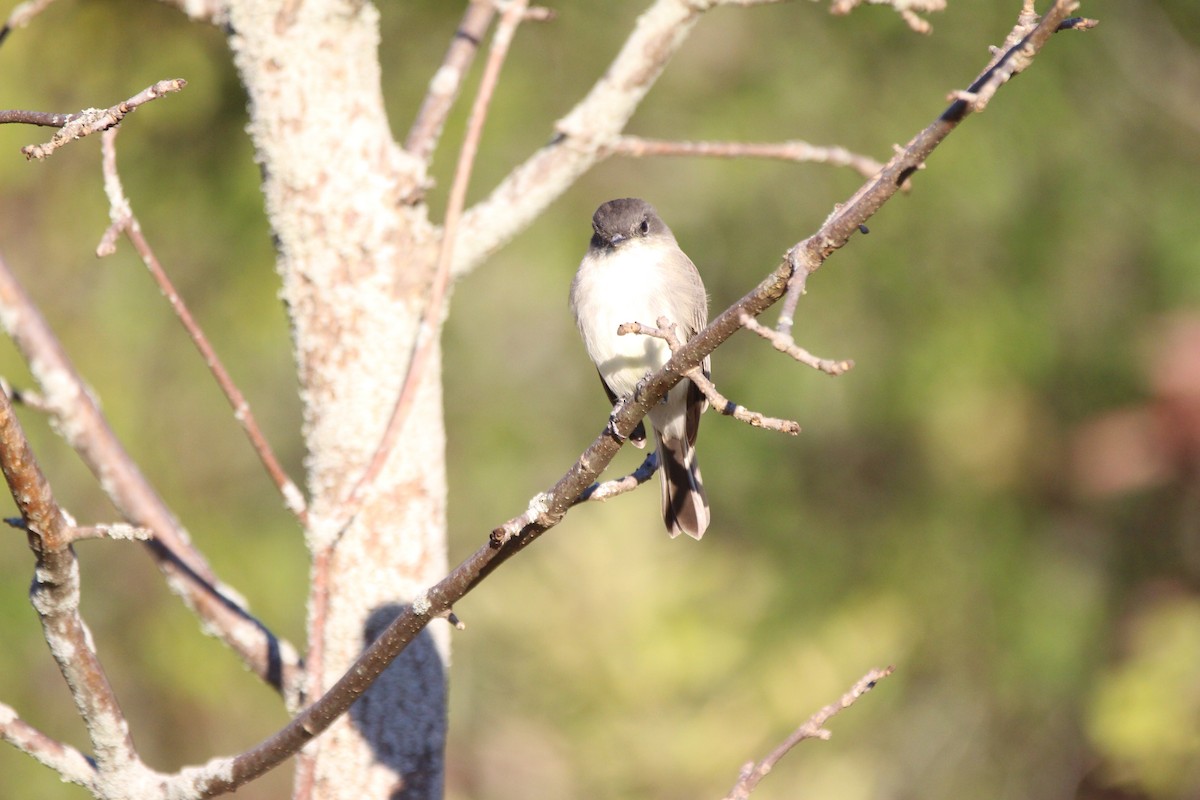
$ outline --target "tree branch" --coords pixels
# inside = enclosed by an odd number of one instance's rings
[[[426,164],[431,160],[446,120],[458,95],[467,73],[485,33],[495,14],[495,0],[470,0],[441,64],[433,77],[416,118],[405,140],[404,148]]]
[[[142,105],[170,93],[178,92],[187,84],[183,78],[159,81],[130,98],[107,109],[88,108],[74,114],[62,114],[17,110],[0,110],[0,123],[21,123],[61,128],[50,141],[41,145],[27,145],[20,150],[29,159],[43,160],[66,143],[94,133],[106,130],[120,123],[124,117]]]
[[[367,468],[340,505],[343,515],[348,519],[356,514],[364,491],[368,491],[387,461],[403,427],[439,335],[440,321],[445,311],[445,296],[449,284],[460,219],[483,128],[501,69],[518,26],[525,16],[529,0],[512,0],[506,6],[494,36],[483,78],[473,105],[449,197],[437,267],[414,346],[414,352],[384,433]]]
[[[854,153],[841,147],[823,147],[796,140],[776,143],[760,143],[729,141],[671,141],[624,135],[601,151],[603,157],[614,155],[634,157],[669,156],[690,156],[720,158],[757,158],[801,162],[808,162],[850,167],[864,177],[871,177],[884,166],[870,157]]]
[[[837,206],[817,232],[788,251],[786,260],[794,266],[794,277],[785,309],[794,308],[793,300],[803,293],[806,278],[820,266],[828,256],[846,243],[884,203],[897,192],[900,186],[922,167],[930,154],[975,108],[964,99],[956,99],[938,118],[900,149],[877,176],[862,187],[845,203]],[[1040,22],[1023,12],[1006,41],[1015,43],[998,53],[989,66],[965,91],[978,95],[999,73],[1007,76],[997,86],[1027,67],[1060,25],[1079,4],[1078,0],[1055,0]],[[1015,61],[1017,65],[1010,70],[1009,65]],[[1028,2],[1026,12],[1033,6]]]
[[[124,192],[116,166],[115,139],[119,129],[111,128],[102,133],[102,163],[105,191],[109,199],[111,226],[104,232],[96,254],[102,258],[115,252],[115,240],[121,233],[127,237],[203,359],[232,409],[236,420],[283,498],[285,506],[304,523],[307,515],[306,503],[302,492],[286,473],[262,431],[248,403],[158,260],[143,233]]]
[[[786,433],[792,435],[798,435],[802,429],[796,421],[769,417],[740,405],[729,400],[717,390],[714,383],[698,367],[690,370],[685,375],[705,396],[712,408],[722,415],[730,416],[752,426]],[[664,340],[673,354],[682,347],[677,335],[677,326],[666,317],[661,317],[656,321],[657,329],[635,322],[622,324],[618,328],[618,335],[634,334],[650,336]],[[741,321],[743,323],[752,317],[744,315]]]
[[[788,355],[797,361],[832,376],[837,376],[843,374],[853,368],[854,362],[850,360],[834,360],[819,358],[796,344],[790,335],[777,331],[773,331],[749,316],[744,316],[741,321],[744,327],[770,342],[775,349]]]
[[[280,692],[290,708],[298,705],[302,689],[302,670],[297,652],[287,641],[279,639],[251,615],[238,595],[222,584],[201,554],[193,547],[187,533],[126,452],[86,386],[44,318],[0,256],[0,320],[43,391],[43,398],[59,432],[87,465],[120,513],[133,525],[154,530],[154,538],[145,545],[166,578],[167,584],[204,623],[204,630],[223,640],[256,675]]]
[[[830,10],[834,15],[843,15],[851,13],[855,8],[865,3],[873,5],[884,5],[891,6],[908,26],[917,33],[928,34],[932,32],[932,26],[918,14],[942,11],[946,8],[946,0],[833,0]]]
[[[2,44],[12,30],[24,27],[36,16],[43,12],[54,0],[28,0],[19,4],[13,9],[4,25],[0,29],[0,44]]]
[[[135,751],[126,720],[94,648],[92,638],[79,613],[80,589],[79,566],[71,546],[73,539],[72,521],[57,504],[47,480],[39,467],[8,398],[0,392],[0,468],[21,513],[37,563],[29,597],[41,623],[46,642],[66,682],[93,747],[98,772],[146,772]]]
[[[0,738],[32,757],[40,763],[56,772],[63,781],[78,784],[93,792],[97,775],[95,764],[81,752],[49,736],[20,719],[15,710],[4,704],[0,704]]]
[[[652,450],[645,458],[640,466],[630,474],[617,479],[594,483],[582,492],[576,500],[576,504],[587,501],[593,501],[602,502],[635,489],[652,478],[659,466],[656,450]]]
[[[482,201],[464,213],[453,270],[454,275],[465,274],[527,226],[577,178],[605,157],[606,149],[612,147],[644,97],[704,12],[720,5],[753,5],[758,3],[735,0],[658,0],[638,18],[635,28],[616,57],[585,98],[556,123],[555,138],[517,167]]]
[[[890,666],[883,670],[875,669],[870,671],[836,702],[826,706],[814,714],[759,763],[750,762],[744,766],[737,782],[724,800],[745,800],[761,781],[788,752],[803,740],[816,738],[826,740],[832,735],[824,726],[834,716],[852,705],[863,695],[875,687],[877,682],[893,674],[894,668]]]

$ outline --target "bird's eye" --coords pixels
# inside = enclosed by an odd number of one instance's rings
[[[644,235],[648,233],[649,229],[649,224],[647,219],[643,219],[640,225],[640,232]]]

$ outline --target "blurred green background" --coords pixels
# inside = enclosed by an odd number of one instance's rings
[[[746,760],[757,758],[871,667],[896,664],[897,674],[832,724],[833,740],[803,744],[760,786],[755,798],[1194,798],[1200,795],[1200,10],[1192,0],[1084,2],[1099,29],[1056,37],[1035,63],[937,150],[909,196],[897,198],[811,279],[795,325],[798,342],[819,354],[858,362],[837,380],[792,363],[746,333],[734,338],[713,361],[724,394],[765,413],[799,419],[805,431],[794,440],[709,415],[699,445],[714,521],[702,544],[664,537],[654,488],[579,510],[456,609],[469,627],[454,637],[448,795],[451,799],[720,797]],[[627,194],[651,198],[701,270],[717,310],[739,297],[861,183],[852,172],[819,165],[661,159],[609,161],[591,172],[518,239],[457,287],[445,338],[452,552],[455,562],[559,475],[604,423],[606,407],[566,309],[565,295],[598,202]],[[302,476],[294,372],[240,89],[221,34],[151,2],[61,0],[0,47],[0,107],[63,111],[113,104],[161,78],[186,77],[188,89],[133,114],[118,140],[123,179],[146,233],[296,477]],[[129,248],[98,262],[92,252],[107,223],[96,138],[71,144],[44,163],[26,163],[18,147],[50,138],[44,129],[0,127],[0,249],[48,315],[128,446],[228,582],[280,633],[302,644],[307,563],[301,537],[232,421],[222,398]],[[882,7],[833,18],[818,3],[717,11],[704,18],[632,122],[630,132],[654,137],[834,143],[883,159],[936,116],[950,90],[966,86],[1010,28],[1021,4],[954,0],[923,38]],[[83,542],[83,609],[149,764],[167,770],[250,746],[286,720],[280,705],[170,597],[136,544]],[[475,200],[552,133],[552,125],[603,71],[646,2],[557,3],[558,20],[520,30],[489,120],[471,195]],[[0,697],[32,723],[81,747],[87,742],[25,596],[33,563],[19,531],[0,537]],[[402,137],[458,19],[461,3],[384,1],[381,54],[394,130]],[[61,501],[83,522],[112,521],[114,513],[81,465],[36,413],[21,415]],[[83,797],[29,758],[0,746],[0,797]],[[460,107],[437,157],[434,214],[440,215],[466,112]],[[290,788],[290,766],[237,794],[247,798],[283,797]],[[0,374],[21,388],[30,378],[9,343],[1,343]],[[623,452],[614,475],[638,463]]]

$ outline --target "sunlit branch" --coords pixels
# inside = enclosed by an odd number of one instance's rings
[[[105,190],[110,204],[110,225],[103,235],[96,254],[102,257],[115,252],[115,239],[122,234],[129,240],[187,333],[231,407],[235,420],[242,429],[258,457],[283,498],[285,506],[303,522],[306,517],[306,504],[302,492],[286,473],[267,440],[245,397],[234,381],[162,266],[145,236],[124,192],[116,166],[115,140],[118,128],[106,130],[102,137],[102,160]]]
[[[867,156],[854,153],[841,147],[823,147],[796,140],[774,143],[763,143],[728,141],[672,141],[625,135],[601,151],[606,155],[619,155],[632,157],[679,156],[721,158],[752,158],[817,163],[850,167],[864,177],[871,177],[882,167],[881,163]]]
[[[0,123],[19,123],[61,128],[48,143],[38,145],[27,145],[20,150],[29,159],[42,160],[67,143],[94,133],[110,129],[120,123],[127,115],[146,103],[182,89],[187,84],[183,78],[159,81],[130,98],[107,109],[90,108],[76,113],[64,114],[18,110],[0,110]]]
[[[815,713],[760,762],[750,762],[744,766],[736,783],[724,800],[746,800],[758,785],[782,758],[798,744],[807,739],[830,739],[831,733],[823,726],[834,716],[852,705],[861,697],[876,686],[879,681],[891,675],[894,667],[870,671],[836,702],[828,705]]]
[[[0,256],[0,321],[42,389],[42,399],[58,430],[91,471],[119,512],[133,525],[154,530],[154,537],[144,544],[166,578],[167,584],[203,622],[205,630],[225,642],[257,676],[281,692],[290,707],[296,705],[301,691],[302,668],[297,653],[289,643],[278,638],[250,614],[237,594],[221,583],[205,559],[191,543],[188,534],[143,475],[124,448],[44,317]]]

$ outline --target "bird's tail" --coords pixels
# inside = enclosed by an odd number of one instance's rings
[[[694,448],[685,438],[675,439],[666,439],[660,436],[658,444],[662,493],[662,514],[669,535],[673,538],[682,533],[700,540],[709,524],[710,513]]]

